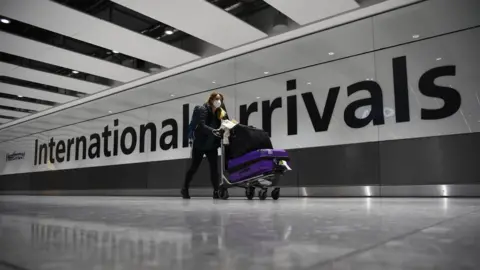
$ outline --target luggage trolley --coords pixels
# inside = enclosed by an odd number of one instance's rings
[[[251,201],[255,196],[255,188],[259,188],[258,197],[261,201],[267,199],[268,188],[274,188],[271,192],[271,197],[276,201],[280,196],[280,188],[278,184],[282,175],[287,171],[291,170],[287,162],[289,159],[288,153],[284,150],[280,149],[261,149],[250,152],[240,157],[229,160],[227,160],[225,147],[230,144],[230,131],[236,124],[227,120],[223,120],[221,127],[222,132],[221,149],[221,181],[219,189],[219,195],[221,199],[228,199],[229,196],[228,189],[232,187],[238,187],[245,188],[245,196]]]

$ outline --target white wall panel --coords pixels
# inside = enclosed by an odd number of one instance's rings
[[[24,136],[26,135],[30,135],[29,137],[34,136],[30,134],[34,134],[44,130],[43,128],[43,124],[39,123],[35,123],[33,124],[22,126],[16,126],[16,129],[14,130],[10,130],[12,134],[14,134],[18,137]]]
[[[360,6],[356,1],[352,0],[293,0],[263,0],[296,22],[302,25],[310,23],[354,9]]]
[[[60,48],[4,32],[0,32],[0,51],[7,53],[59,66],[86,73],[103,77],[122,82],[127,82],[149,75],[147,73],[126,67],[113,63]]]
[[[373,37],[375,42],[375,48],[377,49],[394,45],[401,43],[413,41],[417,39],[422,39],[442,34],[480,25],[480,18],[479,14],[480,6],[480,1],[476,0],[458,0],[454,1],[448,0],[430,0],[418,5],[414,5],[390,12],[384,13],[374,17],[375,33]]]
[[[430,136],[436,136],[463,133],[480,132],[480,103],[479,99],[480,91],[478,86],[480,82],[479,72],[480,68],[480,29],[475,29],[423,41],[382,51],[376,52],[376,71],[379,82],[383,87],[385,95],[384,102],[385,107],[395,108],[395,99],[393,82],[394,78],[392,64],[389,60],[398,57],[406,56],[407,65],[409,108],[411,121],[407,123],[401,123],[395,124],[395,116],[386,118],[387,125],[380,127],[380,140],[386,140]],[[444,101],[439,98],[428,97],[421,93],[419,86],[420,78],[428,71],[436,67],[455,66],[455,76],[442,76],[435,80],[435,85],[452,88],[459,92],[461,97],[461,106],[458,112],[447,118],[436,120],[420,120],[422,109],[438,109],[444,107]]]
[[[63,103],[74,100],[77,98],[67,95],[59,94],[37,89],[24,87],[10,84],[2,83],[0,81],[0,93],[3,93],[13,95],[20,95],[26,97],[58,103]]]
[[[52,1],[42,0],[25,0],[21,1],[13,0],[2,1],[2,14],[11,18],[18,20],[67,36],[71,37],[112,50],[118,51],[127,55],[166,67],[172,67],[200,58],[198,56],[170,45],[142,35],[113,24],[67,7]]]
[[[178,0],[174,1],[166,0],[138,0],[134,1],[122,0],[114,0],[112,1],[183,31],[224,49],[228,49],[266,37],[267,35],[223,10],[213,5],[206,1],[190,0]]]
[[[32,110],[37,111],[41,111],[52,107],[52,106],[22,101],[9,99],[1,98],[0,99],[0,106],[4,106],[16,108]]]
[[[96,133],[101,135],[104,130],[105,126],[109,125],[109,129],[112,133],[112,136],[109,141],[109,149],[113,151],[113,132],[120,129],[119,138],[121,137],[121,131],[130,126],[136,130],[136,146],[139,146],[139,128],[141,124],[148,123],[144,120],[148,119],[148,110],[133,110],[135,111],[126,112],[120,115],[115,115],[109,116],[99,119],[93,123],[91,122],[87,122],[53,131],[49,131],[49,136],[55,136],[55,140],[65,140],[77,137],[81,134],[86,136],[88,142],[90,135]],[[127,156],[120,154],[116,156],[112,152],[111,157],[107,158],[81,160],[74,162],[76,167],[87,167],[100,166],[110,164],[121,164],[126,161],[128,163],[135,163],[141,161],[148,161],[148,155],[145,153],[140,153],[135,150],[132,154]],[[69,163],[55,164],[55,169],[70,168]],[[131,145],[132,141],[132,137],[128,136],[126,138],[126,143],[127,147]],[[118,127],[114,127],[114,120],[119,118],[119,123]],[[104,156],[103,141],[102,143],[101,156]],[[148,140],[146,144],[146,149],[149,149],[150,142]],[[161,123],[157,123],[157,127],[161,132]],[[43,169],[49,165],[42,165]],[[121,153],[120,144],[118,144],[120,153]],[[74,153],[72,153],[72,157],[74,158]]]
[[[96,107],[110,108],[113,111],[127,110],[133,108],[148,105],[157,102],[161,102],[178,97],[190,95],[198,93],[198,89],[210,90],[221,89],[228,85],[234,84],[238,81],[235,76],[235,59],[230,59],[203,68],[190,71],[179,76],[175,76],[139,87],[133,91],[127,91],[114,96],[107,100],[100,100],[94,104],[85,105],[89,108]]]
[[[312,35],[300,38],[292,42],[288,42],[262,50],[257,51],[247,54],[235,58],[235,77],[237,81],[243,81],[263,77],[266,71],[270,75],[325,62],[332,61],[353,55],[372,51],[374,47],[372,37],[373,31],[371,18],[347,24],[341,27],[331,29]]]
[[[1,109],[0,110],[0,115],[14,117],[18,118],[23,117],[29,115],[28,113],[27,113],[16,111]]]
[[[69,77],[27,68],[20,66],[9,64],[4,62],[0,62],[0,75],[38,83],[53,86],[67,89],[89,94],[92,94],[106,89],[110,87],[98,84]]]
[[[347,87],[355,82],[363,81],[367,78],[374,77],[375,71],[373,53],[350,58],[330,63],[266,78],[235,86],[236,91],[235,98],[237,118],[240,114],[239,109],[240,104],[249,104],[257,101],[258,111],[251,115],[249,124],[260,128],[264,126],[263,119],[264,101],[271,102],[277,98],[282,98],[282,107],[274,110],[272,114],[272,142],[275,147],[286,148],[299,148],[376,141],[378,140],[378,127],[370,125],[361,129],[353,129],[347,126],[344,120],[344,110],[352,101],[370,97],[366,91],[361,91],[353,97],[347,97]],[[313,124],[301,95],[312,92],[319,114],[324,115],[328,95],[332,87],[340,87],[340,91],[336,101],[332,117],[327,131],[315,132]],[[298,135],[288,135],[288,113],[287,96],[297,96],[297,125]],[[297,90],[286,91],[286,81],[296,79]]]

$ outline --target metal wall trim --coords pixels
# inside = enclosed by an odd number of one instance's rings
[[[295,187],[289,187],[281,188],[281,197],[381,197],[480,197],[480,185],[470,184],[472,185],[419,185],[397,186],[327,186]],[[179,189],[125,189],[123,190],[62,190],[40,191],[0,191],[0,195],[34,195],[57,196],[151,196],[174,197],[180,197]],[[208,188],[194,188],[190,190],[191,197],[212,197],[212,189]],[[245,197],[244,190],[240,188],[232,188],[229,191],[231,197]]]
[[[372,185],[370,186],[319,186],[299,187],[299,197],[376,197],[380,196],[380,190],[379,186]]]
[[[382,197],[447,197],[480,197],[480,184],[457,184],[453,185],[416,185],[394,186],[380,186],[380,193]]]

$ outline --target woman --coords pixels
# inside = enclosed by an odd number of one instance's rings
[[[218,150],[220,146],[221,134],[219,129],[221,124],[221,119],[228,119],[228,117],[224,103],[224,98],[222,94],[215,92],[209,96],[208,101],[200,107],[196,113],[198,113],[198,124],[194,132],[195,138],[193,143],[190,167],[186,174],[184,184],[181,192],[183,199],[188,199],[190,198],[188,189],[192,180],[202,161],[204,154],[207,158],[210,166],[210,177],[212,186],[214,190],[213,197],[215,199],[219,198],[218,192],[219,180],[218,168],[217,164]]]

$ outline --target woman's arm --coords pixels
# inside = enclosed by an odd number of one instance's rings
[[[214,129],[207,125],[205,124],[208,113],[208,109],[203,106],[199,111],[199,119],[198,126],[202,132],[209,135],[210,134],[212,134],[212,132]]]

